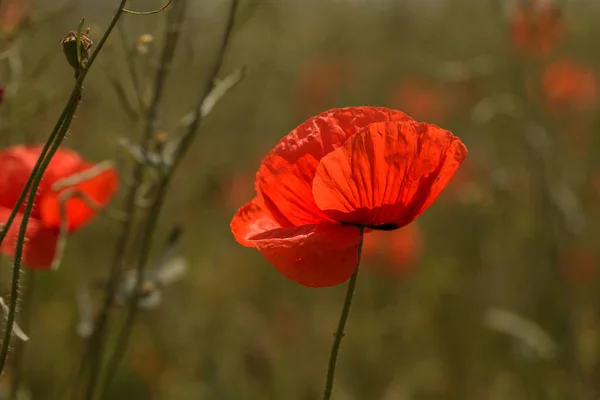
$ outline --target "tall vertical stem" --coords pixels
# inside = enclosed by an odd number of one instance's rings
[[[362,251],[364,232],[363,228],[361,228],[361,238],[358,250],[357,266],[348,283],[345,298],[335,334],[330,354],[327,373],[325,388],[323,396],[323,400],[330,400],[333,388],[335,374],[337,359],[350,309],[355,289],[359,268]]]

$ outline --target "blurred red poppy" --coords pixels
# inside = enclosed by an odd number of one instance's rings
[[[343,85],[349,78],[349,72],[346,66],[343,62],[343,56],[327,54],[309,61],[302,68],[298,77],[295,101],[295,105],[298,112],[303,115],[307,112],[311,112],[328,107],[335,101],[335,97],[341,89]]]
[[[30,9],[30,4],[29,0],[7,0],[0,2],[2,6],[0,10],[0,36],[9,36],[20,28],[26,20]]]
[[[466,156],[467,150],[460,140],[450,132],[433,125],[417,122],[402,112],[380,107],[352,107],[330,110],[309,119],[288,134],[263,160],[256,177],[257,196],[237,212],[231,223],[232,232],[239,243],[248,247],[254,247],[285,276],[303,285],[313,287],[333,286],[345,282],[356,269],[361,238],[361,228],[376,230],[393,230],[406,226],[432,204],[442,191]]]
[[[448,115],[448,105],[439,92],[430,85],[423,81],[417,79],[413,79],[403,83],[394,90],[389,99],[389,104],[391,107],[403,109],[414,118],[418,120],[430,120],[443,121]]]
[[[588,283],[594,279],[598,274],[598,258],[596,252],[592,247],[581,244],[576,244],[562,250],[559,255],[559,261],[562,275],[565,280],[572,284],[579,285]]]
[[[536,57],[549,55],[564,38],[565,34],[565,25],[561,15],[561,10],[557,5],[548,0],[534,0],[530,1],[522,1],[511,19],[511,30],[513,42],[517,50],[524,56],[529,56]]]
[[[372,270],[376,270],[397,277],[403,277],[409,274],[421,255],[423,250],[423,234],[418,223],[412,223],[403,228],[387,233],[380,231],[375,231],[365,234],[363,244],[362,255],[365,260],[370,260],[375,261],[369,264]]]
[[[4,87],[0,86],[0,103],[1,105],[4,99],[4,91],[5,91]]]
[[[219,188],[218,197],[220,203],[227,207],[237,208],[241,202],[245,201],[249,197],[253,195],[254,191],[254,174],[246,173],[239,173],[239,174],[224,178],[221,187]]]
[[[27,229],[27,240],[23,253],[23,263],[33,269],[42,269],[49,268],[53,259],[61,221],[59,197],[65,190],[76,190],[84,194],[101,206],[106,205],[117,190],[119,182],[116,170],[108,169],[89,179],[58,188],[54,187],[57,182],[90,169],[94,164],[86,162],[76,152],[66,149],[59,149],[51,161],[41,182]],[[41,146],[16,146],[0,151],[0,210],[0,224],[6,222],[42,150]],[[68,232],[72,233],[94,217],[96,211],[91,208],[80,198],[70,198],[65,205]],[[1,253],[13,256],[22,215],[18,214],[0,248]],[[24,211],[24,205],[19,211]]]
[[[165,366],[163,361],[155,346],[148,343],[146,338],[141,344],[137,343],[132,348],[129,354],[129,361],[132,371],[137,374],[140,379],[151,387],[158,384],[161,376],[165,370]]]
[[[548,108],[555,113],[559,113],[566,110],[587,111],[593,110],[597,104],[598,94],[597,82],[595,74],[592,69],[582,66],[571,60],[567,59],[559,59],[549,64],[544,70],[542,74],[542,89]]]

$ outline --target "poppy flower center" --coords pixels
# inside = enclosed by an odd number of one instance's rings
[[[391,231],[400,228],[400,227],[397,223],[391,222],[392,223],[388,223],[376,225],[365,225],[349,223],[342,223],[345,225],[351,225],[355,226],[369,229],[373,230],[386,231]]]

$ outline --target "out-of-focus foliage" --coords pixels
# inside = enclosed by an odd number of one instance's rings
[[[600,311],[598,274],[600,243],[600,158],[597,75],[599,71],[600,4],[595,1],[532,1],[532,5],[497,0],[407,1],[280,1],[244,0],[221,77],[246,65],[246,79],[222,100],[206,120],[195,143],[175,177],[160,222],[159,240],[177,223],[186,227],[179,252],[188,259],[187,275],[162,290],[159,306],[143,311],[124,362],[109,396],[115,399],[266,399],[305,400],[320,398],[329,350],[345,288],[308,289],[283,278],[255,251],[236,245],[228,226],[234,211],[253,196],[253,176],[263,156],[282,136],[305,119],[328,108],[351,105],[379,105],[397,108],[417,118],[450,129],[466,143],[470,155],[444,193],[404,238],[375,239],[364,262],[339,361],[334,399],[596,399],[600,394]],[[43,141],[50,131],[72,86],[72,70],[63,59],[60,39],[85,16],[92,40],[98,41],[116,2],[33,1],[21,18],[24,0],[3,0],[0,15],[0,82],[5,97],[0,106],[0,145]],[[28,325],[23,384],[36,400],[61,391],[79,362],[84,341],[77,335],[77,291],[81,283],[106,275],[115,243],[115,223],[106,215],[72,237],[60,271],[26,275],[25,284],[36,287]],[[126,49],[118,33],[113,35],[86,83],[84,99],[65,144],[92,160],[122,159],[121,137],[134,143],[140,133],[119,102],[107,76],[126,76],[125,54],[133,48],[143,91],[149,90],[150,70],[157,60],[165,25],[164,14],[142,17],[125,16],[122,22]],[[197,97],[216,49],[228,8],[227,1],[192,1],[159,118],[160,129],[171,134]],[[7,260],[0,271],[1,295],[6,295],[9,277]],[[136,10],[160,6],[158,2],[131,0],[129,7]],[[133,100],[133,87],[129,81],[123,91]]]

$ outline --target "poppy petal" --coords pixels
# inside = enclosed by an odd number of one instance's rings
[[[98,205],[102,207],[106,206],[117,190],[119,185],[119,179],[117,171],[113,168],[109,168],[90,179],[85,180],[78,184],[57,191],[49,190],[41,196],[40,212],[43,223],[50,227],[60,227],[61,218],[60,211],[60,196],[67,190],[74,189],[84,194]],[[80,198],[75,196],[66,201],[66,208],[68,227],[68,231],[71,232],[77,229],[94,217],[97,211],[87,205],[85,201]],[[95,165],[91,164],[83,164],[76,173],[80,173],[90,169]]]
[[[238,210],[231,223],[231,229],[236,240],[245,247],[255,247],[252,238],[267,231],[278,229],[283,227],[266,208],[259,198],[255,199]]]
[[[0,178],[0,206],[12,208],[16,203],[41,153],[43,147],[41,145],[29,146],[18,145],[3,150],[0,154],[0,170],[4,172]],[[57,180],[68,176],[74,173],[81,167],[83,160],[77,153],[71,150],[61,148],[56,152],[48,166],[38,189],[38,194],[42,194],[49,190],[53,183]],[[34,208],[32,214],[32,218],[39,218],[39,204],[41,196],[36,197]]]
[[[330,110],[307,120],[282,139],[274,149],[265,157],[257,174],[256,186],[260,197],[262,197],[267,208],[274,214],[283,216],[293,225],[315,224],[328,218],[316,205],[312,196],[312,182],[321,159],[329,153],[342,146],[345,141],[364,127],[374,122],[412,120],[409,116],[401,112],[381,107],[351,107]]]
[[[0,154],[0,171],[3,171],[0,175],[0,206],[12,209],[16,203],[27,181],[35,163],[35,159],[31,164],[23,160],[15,154],[15,148],[3,150]]]
[[[313,194],[317,205],[331,218],[339,222],[356,224],[379,229],[394,229],[407,225],[425,210],[437,198],[467,155],[467,150],[460,140],[450,132],[429,124],[410,121],[371,124],[358,134],[352,137],[341,147],[333,151],[322,159],[313,182]]]
[[[325,287],[338,285],[348,280],[357,267],[358,257],[358,250],[361,240],[360,228],[354,226],[335,224],[325,222],[318,224],[270,230],[254,237],[252,241],[254,245],[269,262],[274,265],[281,274],[294,281],[308,287]]]
[[[51,266],[55,253],[58,235],[56,230],[47,228],[39,219],[30,218],[27,225],[26,236],[27,240],[25,241],[22,256],[23,263],[32,269],[47,269]],[[11,257],[14,257],[18,234],[22,220],[22,213],[17,215],[0,247],[0,252]],[[8,220],[11,212],[11,208],[0,207],[0,225]]]

